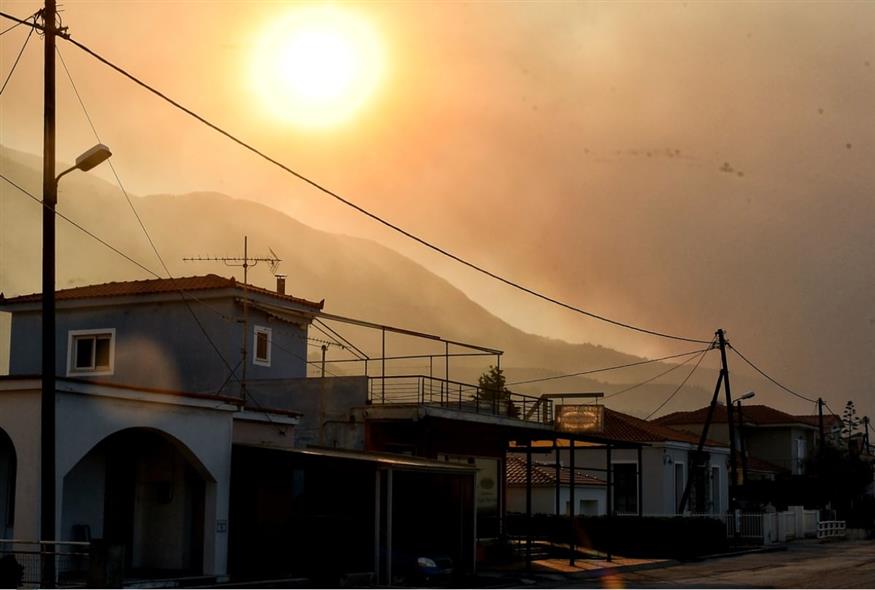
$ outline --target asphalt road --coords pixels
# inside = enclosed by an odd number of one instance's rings
[[[711,559],[705,561],[679,564],[662,568],[615,574],[600,578],[579,579],[540,584],[535,586],[570,588],[875,588],[875,541],[863,541],[820,543],[812,541],[791,543],[785,551],[762,553]]]

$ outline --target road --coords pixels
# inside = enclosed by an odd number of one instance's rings
[[[856,541],[823,543],[811,542],[790,543],[786,551],[759,553],[712,559],[700,562],[686,563],[661,568],[614,574],[604,577],[544,583],[542,587],[581,588],[875,588],[875,541]]]

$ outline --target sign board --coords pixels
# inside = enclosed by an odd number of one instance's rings
[[[554,423],[556,431],[570,433],[599,433],[604,431],[604,405],[584,404],[582,405],[555,405],[555,419]]]
[[[476,483],[476,498],[478,514],[497,514],[499,509],[499,488],[502,482],[500,468],[500,460],[493,458],[460,456],[444,454],[439,457],[445,461],[473,465],[477,468]]]

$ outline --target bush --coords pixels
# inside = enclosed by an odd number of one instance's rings
[[[728,547],[725,525],[720,520],[702,517],[632,517],[583,516],[575,517],[574,528],[577,546],[605,552],[609,550],[613,553],[628,557],[689,559],[725,551]],[[532,536],[560,543],[568,543],[571,532],[569,517],[549,515],[533,515],[532,520]],[[510,535],[526,536],[527,531],[525,514],[507,514],[507,530]]]

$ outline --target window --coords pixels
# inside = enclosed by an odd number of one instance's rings
[[[675,512],[679,509],[684,492],[685,486],[684,467],[686,466],[682,463],[675,463],[674,466],[675,504]]]
[[[615,513],[628,514],[637,514],[638,506],[637,465],[634,463],[615,463],[613,466],[613,476],[614,502],[613,509]]]
[[[98,330],[74,330],[69,332],[68,343],[68,366],[67,374],[72,376],[79,375],[112,375],[114,370],[115,329],[100,329]]]
[[[253,357],[253,364],[267,367],[271,366],[271,352],[272,336],[270,328],[259,326],[254,326]]]
[[[721,501],[720,496],[720,468],[717,466],[711,466],[711,512],[715,514],[720,512],[720,505]]]

